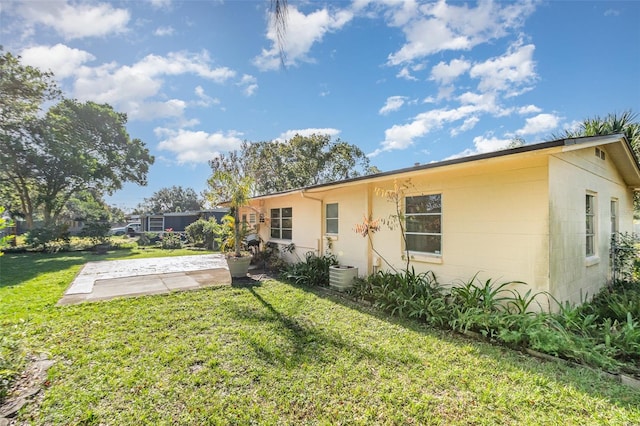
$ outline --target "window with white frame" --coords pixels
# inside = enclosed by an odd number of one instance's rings
[[[292,207],[282,208],[271,209],[271,238],[290,240],[292,239]]]
[[[338,217],[339,217],[338,213],[339,211],[338,207],[338,203],[329,203],[331,204],[326,204],[325,209],[325,215],[326,225],[325,232],[328,234],[338,234],[339,228],[339,221]]]
[[[619,228],[618,215],[618,200],[616,199],[611,199],[610,207],[611,211],[611,234],[614,235],[618,232]]]
[[[587,257],[595,255],[596,241],[595,242],[596,232],[596,198],[595,194],[586,194],[585,201],[586,230],[585,236],[586,249],[586,253],[585,253]]]
[[[405,198],[405,227],[406,249],[412,252],[441,255],[442,245],[442,194],[431,194],[429,195],[412,196]]]

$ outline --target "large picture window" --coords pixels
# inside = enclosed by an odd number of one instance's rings
[[[326,234],[338,234],[339,229],[338,208],[338,203],[333,203],[329,204],[326,204]]]
[[[287,208],[283,208],[271,209],[271,238],[278,239],[292,240],[292,207]]]
[[[440,255],[442,248],[442,199],[441,194],[431,194],[405,198],[405,225],[406,247],[408,251],[415,252]]]
[[[595,256],[595,232],[596,220],[595,199],[595,195],[591,194],[586,194],[585,202],[586,224],[586,256]]]

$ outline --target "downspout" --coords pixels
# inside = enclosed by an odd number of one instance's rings
[[[375,273],[378,265],[375,264],[373,260],[373,252],[371,243],[367,241],[366,245],[367,249],[367,275]],[[367,213],[367,217],[372,217],[373,210],[372,209],[373,196],[372,185],[370,182],[367,186],[367,204],[366,209]],[[372,238],[370,235],[366,238]]]
[[[323,216],[322,212],[322,208],[321,209],[321,224],[320,222],[321,235],[316,244],[318,257],[319,256],[324,252],[324,242],[322,238],[323,231],[322,216]],[[302,191],[300,193],[302,198],[311,200],[318,201],[322,207],[323,199],[314,198],[307,195],[306,195],[304,190],[300,190]]]

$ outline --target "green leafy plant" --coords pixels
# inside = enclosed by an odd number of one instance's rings
[[[329,284],[329,267],[338,264],[336,256],[332,254],[326,254],[319,257],[312,252],[307,252],[303,261],[292,264],[287,267],[285,275],[287,279],[291,280],[297,284],[303,285],[327,287]]]
[[[182,248],[182,243],[181,238],[179,233],[173,232],[173,228],[168,228],[162,236],[161,241],[161,247],[164,249],[169,249],[173,250]]]
[[[93,221],[85,224],[80,234],[83,237],[89,238],[94,245],[102,244],[106,244],[110,242],[109,236],[110,224],[107,222],[103,222]]]
[[[34,228],[28,232],[25,240],[27,244],[34,248],[49,252],[56,251],[68,245],[70,241],[70,234],[68,230],[68,225],[65,224],[61,225],[52,225]],[[54,243],[60,243],[63,245],[57,245]]]
[[[185,232],[188,238],[193,244],[213,250],[214,246],[222,231],[222,226],[216,221],[215,217],[212,217],[207,220],[201,218],[186,227]]]
[[[636,262],[639,253],[637,245],[638,243],[638,236],[631,233],[614,233],[611,239],[611,252],[613,277],[613,281],[632,281],[636,272]]]

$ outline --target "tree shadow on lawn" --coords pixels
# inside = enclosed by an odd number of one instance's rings
[[[308,363],[333,365],[336,351],[347,351],[351,354],[357,354],[357,358],[367,358],[385,362],[404,363],[418,363],[420,358],[410,355],[399,356],[392,352],[381,349],[372,350],[345,339],[340,335],[320,328],[311,321],[306,322],[291,317],[279,311],[260,294],[256,290],[261,284],[246,284],[238,287],[246,289],[266,310],[259,310],[238,306],[234,307],[234,314],[239,320],[263,325],[273,323],[278,336],[284,338],[284,343],[276,348],[273,341],[268,341],[252,336],[247,337],[247,342],[259,357],[270,364],[293,367]]]
[[[103,255],[97,255],[89,251],[76,251],[53,253],[41,253],[37,252],[14,254],[6,254],[0,257],[0,288],[12,286],[27,282],[37,277],[42,274],[51,273],[65,270],[71,267],[84,264],[91,261],[116,260],[122,259],[130,256],[133,254],[130,249],[122,249]]]
[[[423,335],[428,335],[457,346],[462,345],[473,348],[471,354],[491,359],[492,363],[508,363],[509,369],[501,372],[522,371],[541,378],[534,380],[545,388],[547,380],[560,383],[592,397],[606,400],[610,403],[627,410],[637,410],[640,403],[640,391],[620,383],[589,367],[569,363],[562,361],[548,361],[539,359],[502,345],[494,344],[447,330],[432,328],[423,323],[404,318],[393,317],[375,308],[365,306],[353,300],[334,292],[287,283],[293,287],[313,294],[321,298],[386,322]],[[259,342],[249,342],[258,355],[268,362],[297,365],[308,362],[318,362],[332,364],[334,358],[333,351],[337,349],[357,353],[363,358],[368,358],[385,362],[404,363],[419,363],[423,361],[417,356],[398,356],[399,354],[379,348],[375,350],[367,349],[356,343],[345,340],[340,334],[320,330],[314,323],[306,324],[282,313],[255,291],[255,286],[246,286],[247,289],[268,312],[238,310],[237,315],[245,321],[249,318],[257,322],[274,321],[280,324],[287,332],[287,339],[291,342],[292,351],[283,353],[274,353]]]

